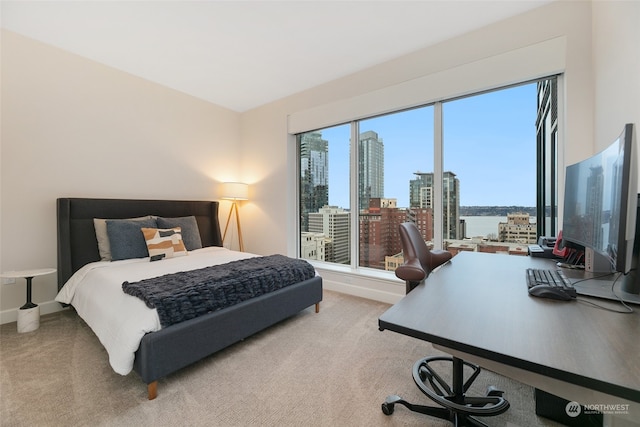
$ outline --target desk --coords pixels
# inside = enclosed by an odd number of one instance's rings
[[[437,347],[448,353],[572,401],[587,405],[604,404],[629,404],[629,413],[623,415],[634,420],[640,419],[640,313],[619,314],[596,308],[579,300],[566,302],[533,297],[528,294],[525,279],[525,268],[554,268],[552,261],[537,258],[467,252],[462,252],[431,274],[425,283],[419,286],[379,317],[379,327],[433,343]],[[600,304],[616,307],[614,303],[602,300],[590,299]]]

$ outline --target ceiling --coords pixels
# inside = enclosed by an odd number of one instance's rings
[[[548,3],[554,0],[453,0],[319,1],[307,0],[285,1],[187,1],[181,0],[113,1],[1,1],[1,27],[235,111],[242,112],[507,18]]]

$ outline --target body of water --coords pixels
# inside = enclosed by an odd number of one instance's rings
[[[507,216],[461,216],[460,218],[465,220],[466,226],[466,237],[468,238],[480,236],[485,237],[491,234],[497,236],[498,232],[498,224],[501,222],[507,222]],[[535,217],[531,217],[530,222],[535,223],[536,219]]]

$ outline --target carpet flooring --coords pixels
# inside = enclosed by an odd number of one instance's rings
[[[388,331],[379,332],[376,320],[389,305],[325,290],[319,314],[310,307],[297,315],[159,381],[157,399],[147,401],[146,386],[134,372],[124,377],[114,373],[109,366],[106,352],[88,326],[71,310],[43,316],[39,330],[24,334],[17,334],[15,323],[0,325],[0,425],[7,426],[317,426],[449,426],[447,422],[414,413],[399,405],[392,416],[382,414],[381,405],[388,394],[397,394],[411,402],[426,404],[430,402],[414,385],[411,374],[413,363],[422,356],[439,354],[430,344]],[[504,414],[484,421],[493,426],[516,427],[555,426],[560,425],[534,415],[533,390],[528,386],[484,370],[475,383],[481,392],[491,384],[503,389],[512,407]]]

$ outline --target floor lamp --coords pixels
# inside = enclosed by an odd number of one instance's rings
[[[239,245],[240,251],[244,251],[243,241],[240,222],[238,206],[238,201],[248,200],[248,185],[244,183],[234,182],[225,182],[223,184],[222,199],[232,200],[232,204],[229,213],[223,236],[223,242],[224,242],[233,212],[235,211],[235,217],[237,226]]]

